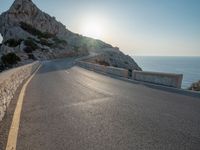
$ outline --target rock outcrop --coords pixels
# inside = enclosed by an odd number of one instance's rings
[[[113,51],[105,51],[102,53],[94,57],[90,58],[86,60],[87,62],[94,63],[107,66],[111,66],[115,67],[128,69],[131,70],[141,70],[141,69],[130,56],[126,55],[124,55],[121,51],[117,50]]]
[[[20,27],[20,23],[23,22],[30,25],[34,27],[42,32],[50,33],[56,35],[60,37],[65,35],[71,31],[66,30],[65,26],[55,20],[55,18],[50,16],[39,9],[37,7],[31,0],[15,0],[14,2],[8,11],[3,13],[0,17],[0,31],[5,40],[7,40],[11,38],[18,38],[18,39],[30,37],[31,35],[25,31]]]
[[[190,88],[189,89],[189,90],[196,91],[200,91],[200,81],[197,82],[192,84]]]
[[[17,54],[21,59],[23,63],[31,59],[35,60],[36,59],[40,60],[57,58],[70,56],[81,55],[87,55],[90,53],[94,53],[101,54],[100,57],[105,60],[112,66],[116,66],[124,68],[131,69],[141,70],[138,66],[133,59],[128,56],[123,54],[118,48],[115,48],[111,45],[98,40],[82,36],[83,35],[76,34],[68,30],[63,24],[59,22],[53,17],[40,10],[31,0],[15,0],[9,10],[5,12],[0,15],[0,32],[3,38],[3,42],[0,48],[0,57],[8,53],[13,52]]]

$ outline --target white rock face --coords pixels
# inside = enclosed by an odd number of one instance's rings
[[[15,40],[20,39],[27,39],[29,37],[33,37],[33,36],[22,29],[18,26],[13,26],[8,28],[10,29],[8,30],[6,30],[4,37],[4,41],[6,41],[10,39],[17,39]]]
[[[2,43],[3,39],[3,38],[0,33],[0,45]]]
[[[9,32],[13,34],[13,36],[18,36],[14,34],[19,34],[16,32],[20,29],[18,29],[12,32],[13,31],[9,31],[17,26],[19,26],[20,22],[24,22],[31,25],[41,31],[50,33],[55,34],[59,36],[65,36],[69,34],[66,32],[69,32],[65,27],[64,25],[56,21],[54,17],[52,17],[38,9],[36,5],[30,0],[15,0],[13,4],[7,12],[3,13],[0,17],[0,31],[2,34],[4,38],[8,39],[10,34],[6,33]]]

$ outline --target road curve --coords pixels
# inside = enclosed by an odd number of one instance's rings
[[[24,101],[17,144],[17,150],[163,150],[197,150],[200,146],[200,99],[179,94],[168,92],[162,90],[154,89],[144,85],[130,83],[115,79],[80,68],[73,65],[74,59],[67,59],[54,61],[44,62],[43,65],[34,77],[28,86]]]

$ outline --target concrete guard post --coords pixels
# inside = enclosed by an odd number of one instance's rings
[[[171,87],[178,88],[180,89],[181,87],[183,76],[183,74],[174,74],[170,73],[154,72],[139,71],[135,71],[134,69],[132,76],[132,79],[135,80],[139,81],[152,83],[155,84],[167,86]]]

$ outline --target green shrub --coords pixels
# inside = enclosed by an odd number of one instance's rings
[[[28,32],[33,35],[37,36],[38,35],[42,35],[42,32],[40,31],[28,24],[23,22],[21,22],[20,25],[22,29]]]
[[[5,65],[1,62],[0,63],[0,72],[4,71],[6,69]]]
[[[12,66],[16,64],[20,61],[22,60],[14,53],[9,53],[7,54],[2,56],[1,59],[2,63],[6,66],[8,67]]]
[[[113,62],[113,59],[112,58],[108,58],[111,59],[109,60]]]
[[[38,48],[37,44],[32,40],[34,39],[27,39],[29,40],[25,40],[24,43],[25,45],[31,49],[33,50],[31,51],[35,51],[37,48],[38,50]]]
[[[20,26],[21,28],[31,34],[38,37],[39,38],[50,38],[54,37],[54,35],[50,33],[45,32],[41,32],[41,31],[26,23],[22,22],[21,21]]]
[[[106,66],[110,66],[110,64],[104,60],[96,60],[96,63],[102,65]]]
[[[53,41],[57,44],[62,44],[67,45],[69,43],[66,41],[58,38],[58,37],[54,37],[56,38],[53,38]]]
[[[19,44],[23,41],[20,39],[21,40],[10,39],[5,42],[3,43],[6,45],[10,47],[15,47],[19,45],[21,45]]]
[[[46,32],[42,33],[42,36],[40,37],[45,38],[50,38],[54,37],[54,35],[50,33]]]
[[[34,50],[29,47],[25,47],[24,50],[24,52],[28,53],[32,53],[33,51]]]
[[[76,46],[74,46],[73,49],[75,52],[78,52],[80,47]]]
[[[36,57],[32,54],[28,54],[28,58],[33,60],[37,60]]]
[[[125,61],[124,62],[125,64],[129,64],[129,62]]]
[[[44,39],[40,39],[39,43],[42,45],[48,46],[49,47],[53,45],[52,43],[48,42],[48,40]]]

